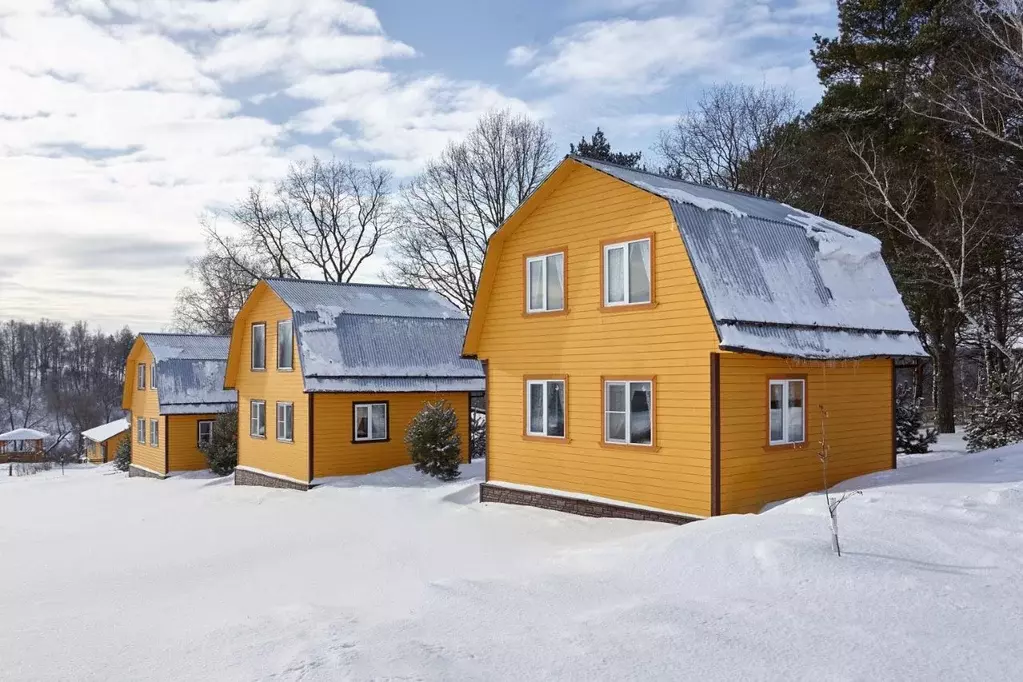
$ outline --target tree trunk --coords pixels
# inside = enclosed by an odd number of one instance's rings
[[[934,366],[934,378],[936,398],[936,420],[939,433],[955,433],[955,366],[956,356],[955,327],[947,321],[942,332],[942,338],[937,350]]]

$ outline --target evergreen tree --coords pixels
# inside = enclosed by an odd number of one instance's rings
[[[637,167],[640,162],[642,153],[638,152],[631,153],[613,152],[610,144],[602,130],[598,127],[596,131],[588,142],[583,136],[577,144],[570,144],[570,153],[579,156],[631,168]]]
[[[461,440],[458,430],[458,420],[454,409],[447,401],[427,402],[413,419],[406,432],[405,443],[416,470],[444,481],[450,481],[459,477],[459,465],[461,461]]]
[[[129,437],[123,438],[119,444],[113,462],[116,469],[124,472],[128,471],[131,461],[131,441],[129,432]]]
[[[912,388],[907,384],[902,384],[896,390],[896,401],[895,423],[896,431],[896,448],[897,452],[912,454],[920,454],[928,452],[930,447],[937,441],[937,431],[932,428],[924,428],[920,400],[915,397]]]
[[[219,414],[213,426],[212,436],[210,441],[201,445],[201,449],[208,463],[210,470],[217,475],[224,476],[233,472],[237,466],[238,454],[238,413],[236,409],[229,412]]]
[[[975,452],[1000,447],[1023,441],[1023,401],[1011,397],[1004,391],[992,390],[985,397],[980,405],[971,412],[967,420],[965,438],[969,452]]]

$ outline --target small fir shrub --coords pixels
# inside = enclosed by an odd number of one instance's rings
[[[212,472],[221,476],[225,476],[235,471],[238,459],[238,413],[236,409],[232,411],[220,414],[214,422],[211,440],[200,447]]]
[[[459,467],[461,456],[461,440],[458,430],[458,422],[456,413],[453,407],[445,401],[427,402],[413,419],[405,435],[405,443],[416,470],[444,481],[452,481],[460,475]]]
[[[965,438],[969,452],[974,452],[1006,446],[1023,440],[1023,401],[1015,400],[1005,392],[991,392],[976,409],[969,415],[965,429]]]
[[[896,446],[897,452],[912,454],[920,454],[928,452],[930,448],[937,440],[938,435],[936,430],[929,427],[924,429],[920,400],[914,397],[912,388],[906,384],[902,384],[896,390]]]
[[[120,440],[113,462],[115,468],[120,471],[128,472],[131,462],[131,437]]]

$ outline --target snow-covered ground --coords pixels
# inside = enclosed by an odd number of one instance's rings
[[[475,503],[476,465],[456,484],[430,484],[408,469],[336,482],[307,493],[238,487],[204,474],[162,481],[126,478],[105,465],[0,479],[0,679],[9,680],[665,680],[1018,680],[1023,644],[1023,446],[926,463],[857,480],[850,486],[864,491],[841,506],[844,557],[832,555],[823,502],[817,495],[790,501],[760,515],[722,517],[685,526],[581,518],[533,509]]]

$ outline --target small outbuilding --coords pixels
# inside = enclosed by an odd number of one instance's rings
[[[85,443],[87,459],[91,463],[106,463],[113,460],[121,443],[130,438],[130,424],[126,419],[122,418],[82,432]]]
[[[20,428],[0,434],[0,463],[19,462],[37,462],[42,461],[44,453],[43,441],[49,435],[38,430],[27,428]]]

